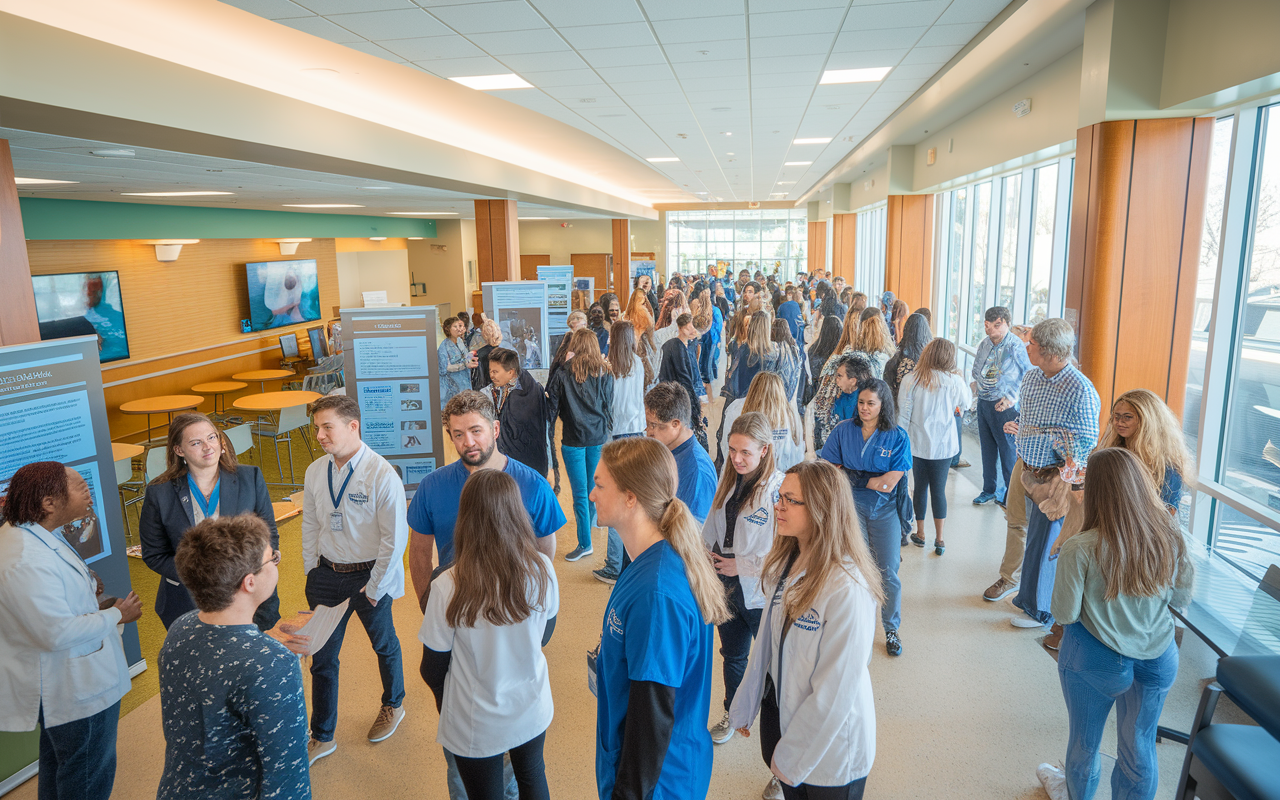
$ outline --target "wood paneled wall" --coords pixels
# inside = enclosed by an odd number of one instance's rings
[[[832,229],[832,275],[845,278],[847,285],[855,286],[856,223],[857,214],[835,214],[831,219]],[[863,286],[855,289],[862,290]]]
[[[630,221],[626,219],[612,219],[612,253],[614,269],[612,290],[619,296],[624,306],[631,290],[628,284],[629,277],[630,246]]]
[[[40,340],[22,219],[15,181],[15,174],[8,140],[0,139],[0,297],[4,298],[3,311],[0,315],[0,345],[15,345]]]
[[[1105,416],[1116,396],[1133,388],[1147,388],[1163,398],[1180,417],[1185,395],[1195,298],[1214,120],[1208,117],[1104,122],[1078,130],[1066,296],[1067,318],[1078,329],[1080,366],[1099,392]]]
[[[816,269],[826,269],[826,221],[809,221],[808,226],[807,257],[807,273],[812,274]]]
[[[480,283],[499,281],[520,280],[519,236],[516,200],[475,200],[475,225],[477,244],[477,276]]]
[[[306,348],[306,328],[319,324],[313,322],[251,334],[241,333],[239,321],[249,316],[245,263],[310,257],[317,260],[322,318],[338,303],[336,253],[333,239],[320,239],[300,244],[296,256],[282,257],[277,244],[270,240],[206,240],[184,246],[177,262],[157,263],[153,246],[131,240],[28,241],[27,245],[32,275],[93,271],[118,271],[131,359],[104,365],[103,380],[112,439],[126,441],[137,439],[145,430],[147,418],[120,414],[117,407],[128,400],[167,394],[191,394],[191,385],[229,377],[234,373],[252,369],[279,368],[279,335],[298,332],[300,345]],[[237,396],[261,391],[257,384],[228,397],[228,403]],[[212,411],[212,397],[200,409]]]
[[[932,301],[932,276],[934,196],[930,195],[892,195],[888,197],[885,288],[913,309],[930,305]]]
[[[548,266],[552,264],[550,254],[523,254],[519,256],[520,262],[520,280],[538,280],[537,269],[540,266]]]
[[[617,266],[613,262],[613,256],[609,253],[589,253],[585,254],[571,254],[570,261],[574,268],[574,277],[594,277],[594,294],[597,301],[601,295],[610,291],[608,281],[608,277],[611,263],[616,272]]]

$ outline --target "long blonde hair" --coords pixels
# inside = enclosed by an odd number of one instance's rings
[[[724,587],[708,561],[700,526],[686,505],[676,497],[678,478],[674,459],[667,447],[654,439],[646,437],[631,437],[608,442],[601,450],[600,461],[621,491],[633,494],[645,514],[683,562],[688,583],[705,623],[721,624],[731,618],[725,596]]]
[[[941,374],[948,373],[957,374],[955,343],[941,337],[937,337],[930,341],[923,350],[914,370],[916,385],[932,391],[941,385]]]
[[[839,354],[844,352],[848,349],[856,349],[855,344],[857,340],[859,328],[858,315],[852,312],[847,312],[843,320],[843,325],[840,338],[833,353]]]
[[[1090,456],[1088,474],[1084,489],[1082,530],[1096,530],[1097,536],[1096,561],[1105,581],[1104,600],[1113,600],[1121,595],[1132,597],[1149,597],[1158,595],[1172,585],[1178,571],[1190,569],[1182,535],[1175,518],[1168,513],[1145,464],[1132,452],[1120,446],[1096,451]]]
[[[751,315],[747,329],[747,333],[745,343],[749,351],[758,358],[763,359],[772,351],[774,346],[771,340],[771,320],[770,315],[763,311],[757,311]]]
[[[812,523],[808,558],[804,575],[784,594],[783,605],[787,620],[794,620],[811,607],[836,570],[844,570],[863,585],[879,605],[885,601],[880,571],[872,558],[859,524],[857,513],[847,481],[838,468],[828,462],[819,460],[798,463],[786,471],[787,475],[796,475],[800,482],[804,504]],[[786,567],[799,553],[799,544],[793,536],[775,536],[772,548],[766,557],[762,572],[762,583],[774,583],[780,580]],[[846,568],[850,562],[857,571],[857,576]]]
[[[734,490],[740,477],[753,487],[752,496],[753,500],[763,489],[768,477],[775,472],[775,456],[772,445],[772,431],[768,418],[761,412],[747,412],[740,415],[732,425],[728,436],[739,435],[746,436],[761,446],[767,448],[756,469],[746,475],[740,476],[726,458],[717,490],[713,498],[712,509],[720,509]],[[730,526],[734,523],[728,520]]]
[[[1128,440],[1118,434],[1110,420],[1097,449],[1120,447],[1134,453],[1147,468],[1157,487],[1163,484],[1166,468],[1172,468],[1188,486],[1193,485],[1190,455],[1177,419],[1165,403],[1154,393],[1146,389],[1134,389],[1123,394],[1113,403],[1112,410],[1121,402],[1128,403],[1138,417],[1138,432]]]
[[[857,334],[853,345],[854,349],[868,354],[883,353],[891,357],[896,350],[881,312],[877,309],[870,308],[863,311],[857,327]]]
[[[741,413],[759,412],[764,414],[774,429],[789,428],[793,441],[797,446],[803,442],[803,426],[795,424],[793,407],[786,397],[785,386],[780,376],[775,373],[760,371],[752,380],[744,399]]]

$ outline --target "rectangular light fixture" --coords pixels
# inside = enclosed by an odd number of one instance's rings
[[[797,138],[793,140],[793,144],[797,145],[820,144],[825,144],[832,141],[832,137],[814,137],[812,138]]]
[[[778,181],[777,180],[776,185],[790,185],[796,183],[796,181]]]
[[[891,71],[892,67],[827,70],[822,74],[819,84],[838,84],[868,82],[877,82],[881,80]]]
[[[422,216],[435,215],[458,215],[458,212],[419,211],[409,211],[405,212],[385,212],[391,215]]]
[[[520,217],[518,221],[541,221],[548,220],[551,218],[545,217]]]
[[[121,195],[126,196],[159,197],[180,197],[213,196],[232,195],[235,193],[220,191],[176,191],[172,192],[122,192]]]
[[[351,204],[283,204],[284,207],[305,208],[310,208],[314,209],[319,208],[363,208],[363,205]]]
[[[486,91],[533,88],[531,84],[512,72],[507,74],[489,75],[449,78],[450,80],[480,91]]]
[[[681,160],[677,157],[654,157],[652,158],[647,158],[646,160],[651,163],[679,162]]]
[[[805,166],[810,165],[814,162],[810,161],[790,161],[788,162],[784,162],[784,166]]]
[[[32,185],[73,184],[80,183],[77,181],[60,180],[50,179],[19,177],[15,177],[15,183],[18,185]]]

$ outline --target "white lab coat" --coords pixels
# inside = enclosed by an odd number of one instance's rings
[[[114,607],[99,612],[95,582],[84,562],[62,537],[33,523],[19,528],[7,523],[0,527],[0,730],[16,732],[35,730],[42,704],[45,726],[56,726],[97,714],[118,702],[132,687],[118,628],[122,613]]]
[[[775,470],[756,490],[753,497],[743,504],[735,521],[733,548],[726,549],[723,545],[726,531],[726,509],[724,505],[711,510],[704,525],[703,532],[704,541],[709,549],[718,543],[727,555],[730,551],[735,556],[739,579],[747,609],[764,608],[765,598],[760,578],[765,559],[773,544],[775,523],[774,512],[784,474]],[[732,465],[726,463],[725,470],[733,470]]]
[[[840,786],[868,775],[875,757],[875,709],[868,667],[876,625],[877,605],[855,568],[849,563],[844,571],[834,571],[812,607],[793,621],[784,646],[782,664],[777,663],[780,632],[785,621],[780,593],[775,592],[776,584],[768,586],[770,605],[763,614],[744,677],[730,709],[730,723],[733,729],[751,726],[759,712],[767,674],[772,674],[777,688],[781,735],[773,757],[777,767],[792,785]],[[788,578],[788,586],[799,576]]]
[[[794,406],[789,403],[787,407],[791,418],[790,425],[772,430],[775,465],[779,471],[784,472],[792,466],[804,460],[805,453],[804,424]],[[720,444],[720,452],[724,454],[727,461],[728,439],[734,421],[742,414],[745,398],[740,398],[730,403],[726,408],[723,415],[724,423],[724,430]],[[796,443],[792,433],[796,430],[800,430],[800,443]]]

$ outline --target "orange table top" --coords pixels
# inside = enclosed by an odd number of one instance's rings
[[[190,388],[194,392],[205,394],[216,394],[236,391],[247,387],[248,383],[237,381],[225,380],[227,381],[217,381],[198,384]]]
[[[264,369],[238,373],[232,375],[232,380],[243,381],[259,381],[272,380],[288,378],[297,376],[295,372],[291,370],[279,369]]]
[[[272,502],[275,521],[278,523],[296,516],[302,513],[302,508],[289,500]]]
[[[204,397],[196,395],[171,395],[142,398],[124,403],[118,408],[123,414],[156,414],[194,409],[204,402]]]
[[[319,399],[323,396],[317,392],[307,391],[281,391],[248,395],[235,400],[232,405],[238,409],[250,411],[264,411],[275,410],[307,404]]]
[[[144,451],[144,447],[138,445],[125,443],[112,443],[112,447],[113,461],[119,461],[132,458],[142,454]]]

